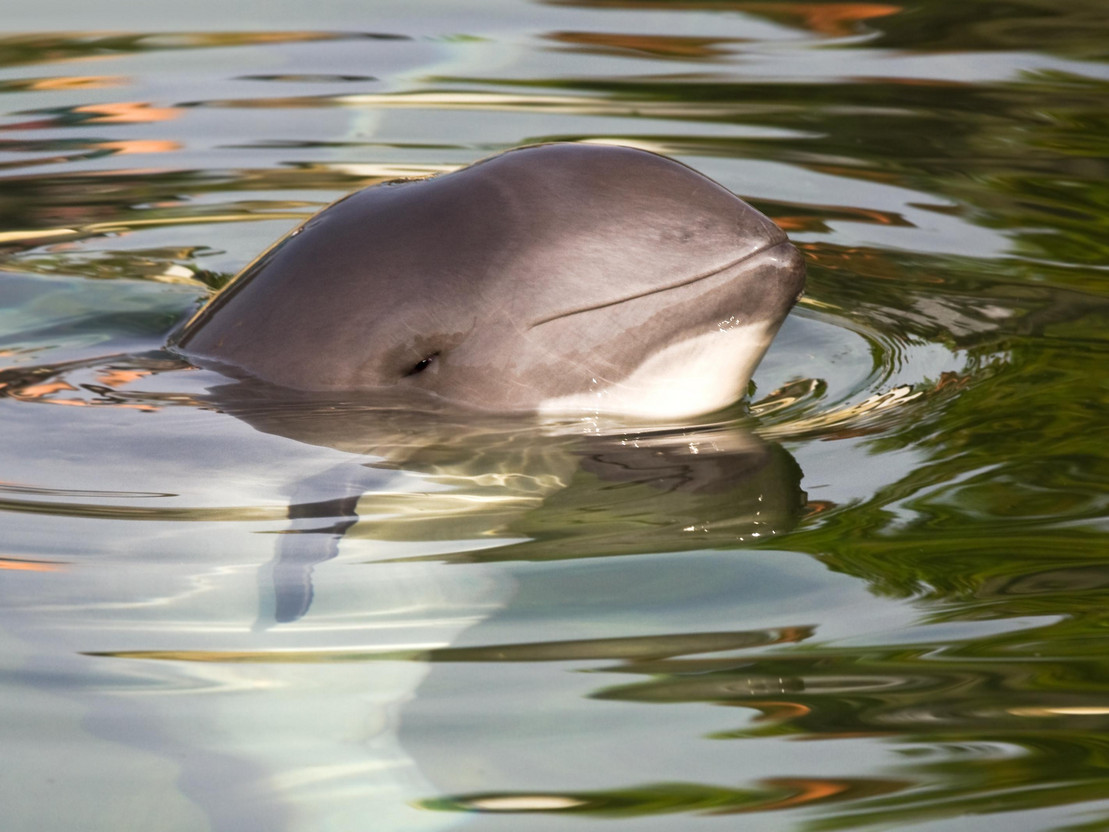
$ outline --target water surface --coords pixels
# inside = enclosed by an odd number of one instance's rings
[[[1095,830],[1108,824],[1109,677],[1105,636],[1109,568],[1106,435],[1109,29],[1101,3],[538,2],[273,4],[266,12],[204,1],[186,4],[18,3],[0,39],[0,437],[0,793],[7,829],[311,830],[736,829]],[[551,430],[512,420],[477,426],[443,413],[422,419],[353,402],[221,406],[207,398],[211,375],[172,367],[158,351],[170,329],[278,236],[347,191],[387,179],[448,171],[513,145],[555,139],[648,147],[702,170],[774,218],[806,253],[810,287],[758,371],[747,403],[665,431]]]

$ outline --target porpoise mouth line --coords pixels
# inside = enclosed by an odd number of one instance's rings
[[[790,245],[789,240],[783,238],[713,269],[695,275],[684,280],[661,287],[647,290],[600,303],[576,308],[556,313],[533,322],[526,328],[529,330],[549,322],[582,313],[618,305],[626,302],[690,285],[713,277],[728,270],[741,265],[747,261],[783,246]]]

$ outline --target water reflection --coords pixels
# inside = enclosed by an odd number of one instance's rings
[[[746,789],[715,788],[698,784],[672,783],[650,783],[614,792],[543,793],[539,794],[495,793],[463,795],[426,802],[425,806],[431,809],[488,813],[508,813],[551,812],[594,815],[604,818],[628,818],[642,815],[653,816],[680,812],[713,816],[790,809],[848,801],[858,801],[898,791],[908,784],[888,779],[798,779],[766,779]]]
[[[1053,6],[953,3],[629,2],[496,3],[493,11],[389,17],[391,36],[290,32],[5,35],[0,41],[0,361],[3,365],[0,572],[5,594],[0,659],[7,820],[16,826],[211,828],[357,828],[372,810],[380,829],[451,823],[462,812],[473,829],[682,823],[674,815],[761,828],[957,825],[1099,828],[1104,804],[1105,410],[1105,14],[1096,0]],[[805,245],[811,291],[758,372],[752,402],[683,438],[724,447],[702,468],[668,437],[663,449],[554,436],[475,436],[450,425],[423,447],[395,425],[340,449],[296,407],[283,417],[207,397],[206,381],[156,362],[166,331],[273,239],[342,193],[385,178],[448,170],[510,145],[551,138],[628,143],[679,156],[751,200]],[[305,555],[286,582],[274,577],[282,545]],[[756,539],[757,494],[772,507],[771,534]],[[321,6],[312,25],[353,25]]]
[[[1055,680],[1068,662],[1048,661],[1037,668],[1015,665],[1003,654],[990,659],[988,646],[1027,637],[1022,631],[976,641],[986,651],[970,664],[960,643],[907,645],[892,649],[870,645],[854,649],[811,645],[813,633],[798,630],[762,634],[717,634],[676,639],[648,639],[607,651],[594,643],[517,645],[438,651],[431,656],[434,662],[567,661],[610,657],[619,663],[581,667],[593,675],[629,674],[643,677],[641,682],[610,683],[591,694],[597,700],[659,706],[698,702],[754,711],[744,726],[712,733],[714,741],[750,743],[770,737],[895,743],[898,749],[882,777],[868,780],[810,779],[809,786],[785,800],[765,792],[766,782],[731,792],[683,782],[599,792],[557,792],[564,805],[549,805],[528,792],[464,792],[431,803],[435,808],[484,812],[566,811],[612,815],[677,811],[708,813],[780,809],[813,801],[846,800],[857,803],[832,826],[849,829],[860,823],[942,817],[975,810],[997,794],[1036,784],[1045,765],[1065,768],[1064,786],[1019,802],[1029,808],[1051,801],[1100,800],[1101,763],[1092,754],[1109,712]],[[508,743],[485,743],[486,766],[499,772],[529,765]],[[420,745],[426,770],[435,771],[446,789],[464,777],[450,772],[430,745]],[[754,650],[776,642],[801,642],[774,654]],[[869,802],[870,796],[900,794],[898,801]],[[639,743],[632,733],[618,730],[620,742]],[[531,762],[530,776],[535,783],[545,779]],[[967,763],[980,773],[967,780]],[[717,658],[714,650],[732,654]]]

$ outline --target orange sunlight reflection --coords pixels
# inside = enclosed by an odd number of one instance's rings
[[[792,3],[788,4],[756,2],[739,4],[740,9],[756,14],[762,14],[772,18],[798,19],[799,23],[807,29],[826,36],[839,37],[850,35],[857,31],[853,24],[866,20],[893,15],[902,12],[902,7],[889,4],[867,3],[836,3],[818,4]]]
[[[99,89],[126,86],[130,79],[123,76],[72,76],[68,77],[57,77],[30,79],[26,83],[25,89],[39,91],[50,91],[84,89]]]
[[[46,572],[54,572],[63,570],[63,566],[59,564],[41,561],[29,560],[25,560],[13,557],[0,557],[0,570],[17,571]]]
[[[176,119],[181,113],[183,109],[175,107],[154,107],[148,102],[111,102],[78,106],[73,108],[73,112],[93,114],[87,121],[97,123],[114,123],[123,124],[160,122]]]
[[[121,154],[164,153],[177,151],[183,147],[179,142],[168,140],[121,140],[115,141],[96,142],[93,146],[105,149]]]

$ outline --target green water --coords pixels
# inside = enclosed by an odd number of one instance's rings
[[[601,830],[747,829],[1092,830],[1109,827],[1108,407],[1109,401],[1109,16],[1100,2],[593,2],[176,4],[17,2],[0,36],[0,806],[10,830]],[[513,420],[482,426],[360,408],[238,409],[207,401],[208,375],[174,367],[157,352],[169,330],[274,239],[343,193],[385,179],[447,171],[504,148],[552,139],[646,146],[700,169],[774,218],[807,255],[809,289],[763,362],[748,402],[656,437],[628,431],[585,439]],[[295,588],[282,590],[281,546],[332,546],[327,507],[339,486],[361,494],[358,521]],[[278,624],[282,604],[302,611]]]

